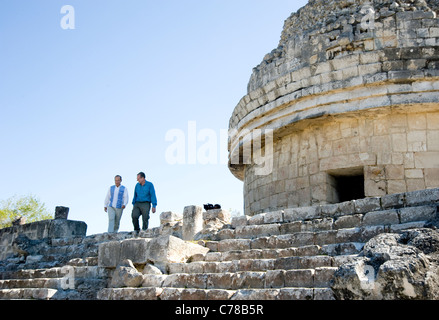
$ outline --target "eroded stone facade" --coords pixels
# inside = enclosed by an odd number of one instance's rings
[[[308,121],[308,127],[300,132],[289,134],[279,139],[274,148],[272,173],[268,175],[253,175],[254,166],[247,166],[244,181],[248,191],[245,195],[246,212],[257,213],[286,208],[340,202],[341,198],[338,191],[344,185],[337,185],[337,178],[341,176],[363,175],[365,197],[379,196],[436,187],[439,183],[439,112],[428,112],[408,113],[392,110],[387,113],[368,112],[356,116],[331,118],[324,121]]]

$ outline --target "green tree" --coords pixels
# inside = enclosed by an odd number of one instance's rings
[[[44,203],[41,202],[36,196],[32,195],[28,195],[26,196],[22,196],[20,197],[14,196],[6,200],[0,202],[0,228],[3,228],[11,226],[13,221],[20,217],[26,218],[26,223],[49,219],[53,219],[53,215],[49,213]]]

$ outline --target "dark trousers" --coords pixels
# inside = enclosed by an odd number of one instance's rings
[[[142,216],[142,230],[148,230],[149,215],[151,204],[150,202],[136,202],[133,207],[132,214],[132,220],[135,232],[136,231],[140,231],[139,221],[139,217]]]

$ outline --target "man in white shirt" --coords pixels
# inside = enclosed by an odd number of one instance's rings
[[[115,175],[115,185],[111,186],[108,191],[105,200],[104,209],[108,214],[109,219],[108,232],[118,232],[121,218],[123,211],[128,203],[128,191],[126,187],[121,185],[122,177],[119,175]]]

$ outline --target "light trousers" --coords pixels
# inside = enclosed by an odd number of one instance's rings
[[[123,209],[119,208],[108,207],[107,210],[109,220],[108,231],[109,233],[113,233],[118,232],[120,224],[121,216],[122,218]]]

